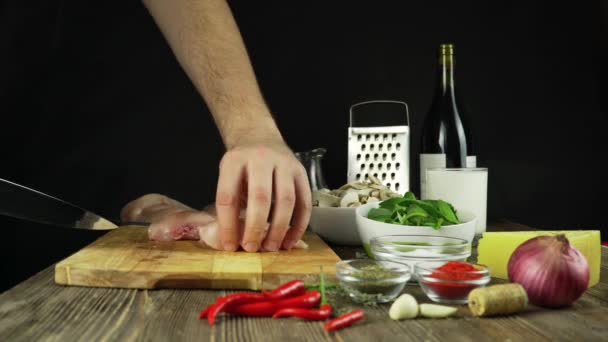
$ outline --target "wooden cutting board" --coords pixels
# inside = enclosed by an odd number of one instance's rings
[[[56,284],[98,287],[137,288],[144,289],[173,288],[246,289],[256,290],[273,288],[286,281],[293,279],[301,279],[308,283],[317,283],[321,264],[329,279],[335,279],[335,263],[341,259],[315,234],[307,231],[303,239],[310,247],[305,250],[301,249],[288,251],[257,253],[216,251],[202,246],[197,241],[179,241],[161,242],[148,240],[147,229],[140,227],[122,227],[108,233],[76,253],[55,265],[55,280]]]

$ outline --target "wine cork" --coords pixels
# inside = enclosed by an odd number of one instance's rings
[[[473,315],[478,316],[488,316],[495,315],[510,314],[522,311],[527,307],[528,299],[526,291],[520,284],[511,283],[507,284],[494,285],[482,288],[475,289],[469,293],[468,300],[468,306]]]

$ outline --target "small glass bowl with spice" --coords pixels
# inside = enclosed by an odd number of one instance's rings
[[[386,235],[373,238],[370,241],[370,245],[371,253],[376,260],[381,260],[392,261],[407,264],[414,273],[411,282],[417,281],[414,269],[415,265],[420,262],[441,261],[449,261],[451,260],[464,261],[471,255],[471,245],[467,240],[451,237],[423,235]]]
[[[360,303],[367,303],[372,302],[383,303],[388,302],[394,299],[400,294],[408,280],[411,278],[411,270],[409,266],[401,263],[388,261],[379,261],[368,259],[352,259],[350,260],[344,260],[336,263],[336,274],[341,286],[353,301]]]
[[[491,281],[490,271],[487,266],[457,261],[439,262],[423,262],[415,264],[415,273],[419,284],[425,294],[433,301],[448,304],[466,304],[468,300],[468,295],[473,289],[486,286]]]

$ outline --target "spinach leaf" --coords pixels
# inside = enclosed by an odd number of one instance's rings
[[[383,208],[372,208],[368,213],[368,218],[373,220],[382,221],[386,220],[387,219],[391,219],[391,217],[393,213],[391,210]]]
[[[422,226],[428,226],[438,230],[444,225],[456,224],[460,223],[455,209],[451,204],[442,200],[418,200],[412,192],[407,192],[404,196],[389,199],[380,203],[378,208],[371,209],[368,214],[368,218],[374,220],[394,224]]]
[[[417,205],[413,204],[408,208],[406,217],[408,220],[412,218],[419,217],[428,217],[429,215],[426,211]]]
[[[442,200],[437,200],[436,204],[442,217],[449,222],[455,224],[459,223],[455,213],[452,208],[448,203]]]
[[[403,199],[410,200],[414,200],[416,199],[415,195],[411,192],[406,192],[408,193],[404,194]]]
[[[392,210],[404,200],[404,198],[400,197],[395,197],[381,202],[379,206],[381,208]]]

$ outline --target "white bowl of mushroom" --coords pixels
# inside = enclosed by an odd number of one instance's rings
[[[310,229],[328,242],[340,245],[360,246],[362,243],[357,227],[355,212],[356,208],[364,204],[381,201],[392,197],[401,196],[382,184],[378,179],[371,177],[369,181],[357,182],[350,182],[334,190],[324,189],[313,191],[313,206],[310,221]]]

